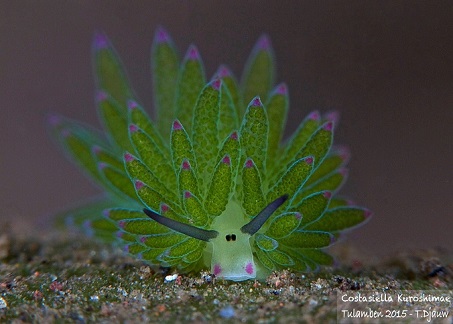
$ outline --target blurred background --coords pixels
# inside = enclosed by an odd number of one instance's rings
[[[349,181],[341,192],[374,211],[374,217],[364,226],[348,234],[348,239],[371,255],[384,255],[398,250],[453,246],[453,145],[453,7],[449,1],[207,1],[0,1],[0,226],[10,225],[16,234],[43,235],[52,229],[52,214],[99,191],[67,161],[48,138],[44,121],[47,113],[54,112],[98,126],[95,104],[90,49],[94,30],[102,30],[109,36],[126,67],[131,81],[142,103],[152,112],[151,80],[149,71],[150,47],[156,27],[161,24],[169,31],[182,54],[194,42],[201,52],[209,78],[220,63],[227,63],[238,76],[254,43],[263,32],[271,37],[277,60],[277,82],[285,81],[289,87],[291,103],[288,131],[292,131],[309,111],[339,109],[342,120],[336,134],[336,142],[350,145],[352,153]]]

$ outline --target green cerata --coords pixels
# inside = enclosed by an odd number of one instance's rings
[[[117,54],[105,34],[97,33],[94,38],[93,48],[97,111],[103,127],[101,131],[61,116],[53,115],[49,117],[51,133],[70,158],[104,191],[103,195],[62,214],[66,225],[82,229],[85,233],[121,247],[127,252],[152,265],[174,268],[184,273],[199,271],[208,268],[215,276],[234,281],[264,278],[274,270],[287,269],[303,272],[316,270],[320,266],[332,266],[333,258],[323,250],[334,242],[343,231],[359,225],[370,217],[370,211],[335,195],[347,177],[348,150],[343,146],[332,146],[333,134],[339,114],[331,112],[322,115],[317,111],[310,112],[291,136],[283,141],[289,103],[287,86],[283,83],[274,85],[275,61],[269,38],[263,35],[253,48],[239,82],[225,65],[221,65],[211,80],[207,80],[199,51],[192,44],[181,61],[169,34],[159,27],[154,38],[151,57],[155,118],[151,119],[132,90]]]

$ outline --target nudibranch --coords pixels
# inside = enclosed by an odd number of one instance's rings
[[[87,234],[121,247],[127,252],[152,265],[173,268],[185,273],[198,271],[208,267],[215,276],[234,281],[265,278],[271,271],[288,268],[300,272],[316,270],[320,266],[332,265],[334,259],[323,250],[330,246],[342,232],[366,221],[371,214],[369,210],[355,205],[350,200],[336,196],[347,175],[348,150],[343,146],[333,146],[333,132],[338,120],[338,113],[311,112],[287,141],[283,139],[289,103],[288,90],[285,83],[274,85],[275,63],[270,41],[267,36],[260,37],[249,57],[240,83],[225,65],[221,65],[210,81],[206,80],[204,68],[198,49],[192,44],[181,61],[169,35],[162,27],[156,31],[152,49],[152,75],[156,116],[153,121],[139,102],[129,83],[120,61],[108,38],[103,33],[96,33],[93,41],[94,71],[96,78],[96,103],[103,130],[99,131],[79,122],[53,114],[49,119],[51,133],[70,158],[103,190],[103,195],[62,214],[67,224],[81,229]]]

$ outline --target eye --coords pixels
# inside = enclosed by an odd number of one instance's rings
[[[225,238],[226,238],[226,241],[236,241],[236,235],[234,234],[227,234]]]

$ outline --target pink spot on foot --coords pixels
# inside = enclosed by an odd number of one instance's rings
[[[222,269],[220,265],[219,264],[215,264],[213,268],[213,273],[216,277],[217,276],[222,272]]]
[[[147,239],[147,237],[143,236],[141,238],[140,236],[140,241],[141,243],[145,243]]]
[[[184,191],[184,198],[187,199],[191,198],[192,197],[192,193],[189,191]]]
[[[124,160],[128,163],[134,161],[135,159],[133,155],[129,153],[125,153],[124,156]]]
[[[254,167],[254,163],[252,159],[250,159],[250,158],[246,160],[245,165],[246,168],[250,168]]]
[[[253,274],[254,271],[254,267],[252,263],[250,262],[248,263],[247,263],[245,267],[245,271],[249,274]]]
[[[182,127],[181,123],[177,120],[176,119],[173,123],[173,130],[178,130],[182,129]]]
[[[130,133],[134,133],[134,132],[138,131],[138,126],[134,124],[131,124],[130,123],[129,128]]]
[[[312,156],[308,156],[310,157],[305,158],[305,162],[310,165],[313,163],[314,159]]]
[[[200,58],[199,52],[196,46],[195,45],[191,45],[188,50],[186,54],[185,60],[199,60]]]
[[[124,228],[126,224],[126,222],[124,221],[119,221],[118,224],[119,227],[123,229],[124,229]]]
[[[236,131],[234,131],[230,136],[231,139],[233,140],[237,140],[238,139],[238,135]]]
[[[138,180],[135,181],[135,186],[136,190],[139,190],[144,187],[144,183],[142,181]]]
[[[223,163],[227,165],[230,165],[231,163],[230,157],[227,155],[226,154],[222,160],[222,164]]]
[[[256,97],[252,100],[251,105],[255,107],[257,106],[261,106],[262,104],[259,96]]]
[[[333,122],[332,123],[331,121],[326,123],[321,127],[325,130],[328,131],[332,131],[333,129]]]
[[[116,237],[118,238],[122,238],[124,234],[125,233],[121,231],[117,231],[116,233]]]
[[[211,85],[213,88],[214,89],[218,91],[220,89],[222,81],[220,80],[222,79],[217,79],[213,81],[212,80]]]

